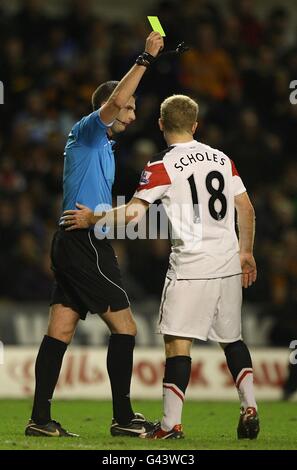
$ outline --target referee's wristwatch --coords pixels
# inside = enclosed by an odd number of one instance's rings
[[[149,53],[144,51],[144,52],[139,55],[136,60],[136,64],[139,65],[145,66],[146,67],[150,66],[155,59],[156,58]]]

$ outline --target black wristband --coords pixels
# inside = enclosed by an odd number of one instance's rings
[[[147,52],[142,52],[144,53],[140,54],[136,60],[136,64],[139,65],[145,66],[146,67],[150,66],[155,59],[155,57],[151,55],[151,54]]]

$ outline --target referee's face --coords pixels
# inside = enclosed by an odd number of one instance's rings
[[[129,125],[136,119],[135,112],[136,108],[135,103],[135,98],[131,97],[124,108],[122,108],[117,117],[112,127],[112,132],[115,133],[119,133],[125,131],[128,125]]]

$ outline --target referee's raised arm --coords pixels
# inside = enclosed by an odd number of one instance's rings
[[[102,106],[100,112],[100,118],[106,125],[116,119],[120,109],[124,107],[128,101],[135,92],[140,81],[147,68],[157,55],[159,51],[163,49],[164,45],[163,37],[157,32],[151,32],[146,41],[145,51],[138,57],[135,64],[122,79],[106,102]]]

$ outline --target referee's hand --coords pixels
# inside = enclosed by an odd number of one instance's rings
[[[159,32],[156,32],[152,31],[146,40],[145,51],[152,55],[154,57],[156,57],[161,50],[163,50],[164,46],[164,42],[163,38]]]
[[[76,203],[76,207],[78,207],[78,210],[65,210],[60,220],[60,225],[68,228],[65,228],[65,231],[69,231],[79,229],[85,229],[89,227],[95,223],[93,219],[94,215],[92,210],[82,204]]]
[[[250,287],[256,280],[257,276],[257,269],[255,260],[252,254],[248,253],[240,253],[240,259],[242,271],[242,285],[245,289],[246,288]]]

